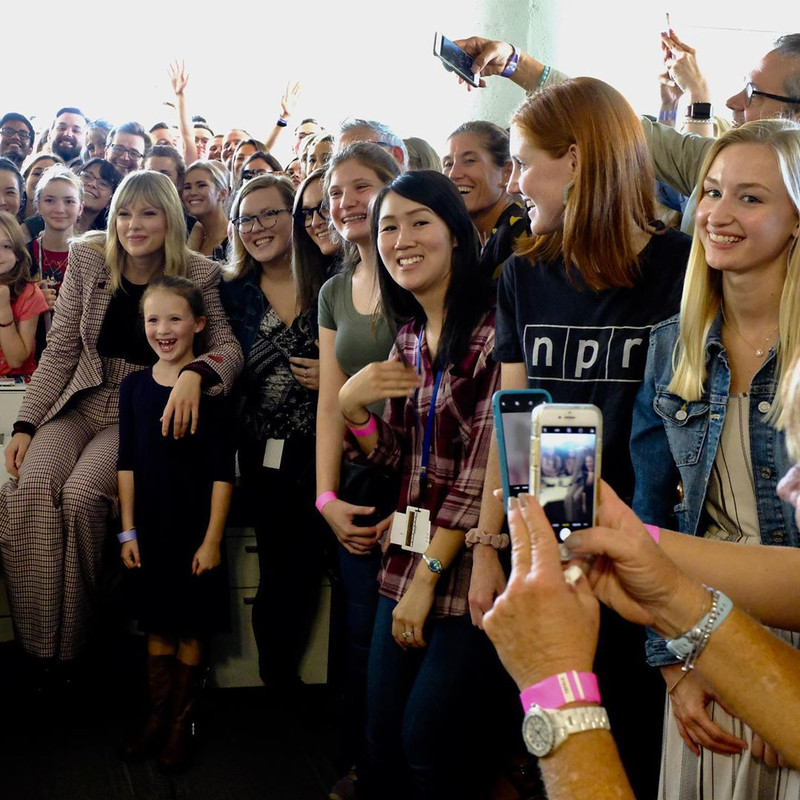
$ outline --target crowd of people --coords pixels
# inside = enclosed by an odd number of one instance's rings
[[[232,500],[255,530],[260,577],[252,618],[261,677],[278,713],[292,713],[322,576],[329,570],[342,597],[335,652],[343,699],[341,774],[330,798],[489,798],[530,791],[517,768],[537,758],[549,797],[800,800],[800,751],[791,713],[798,705],[795,555],[799,546],[800,332],[800,33],[781,37],[730,101],[733,127],[714,116],[694,50],[669,30],[662,35],[665,68],[658,116],[639,118],[621,92],[595,77],[570,78],[508,43],[475,37],[460,41],[481,76],[509,78],[527,92],[507,121],[466,120],[451,133],[442,153],[375,120],[349,117],[330,130],[310,117],[294,126],[291,163],[281,165],[270,151],[286,133],[299,86],[287,86],[276,123],[262,140],[239,128],[215,134],[206,119],[188,114],[184,65],[170,65],[177,124],[90,121],[75,106],[58,109],[49,128],[38,133],[24,114],[10,111],[0,121],[0,373],[29,381],[4,459],[10,478],[0,489],[0,557],[18,644],[37,692],[70,681],[91,638],[105,543],[117,536],[127,598],[145,636],[148,705],[143,725],[120,749],[123,759],[155,758],[167,773],[190,766],[193,711],[215,634],[229,625],[222,539]],[[602,453],[544,453],[543,479],[563,482],[577,519],[590,514],[587,498],[600,485],[597,526],[566,539],[574,558],[565,565],[537,501],[523,494],[504,510],[491,401],[497,389],[545,389],[557,403],[595,404],[603,413]],[[684,131],[677,130],[675,110],[683,94],[689,101]]]

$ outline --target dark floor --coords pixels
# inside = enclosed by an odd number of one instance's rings
[[[197,713],[196,755],[192,768],[181,776],[163,776],[152,762],[126,764],[118,758],[117,749],[136,720],[141,698],[141,639],[132,635],[104,648],[79,675],[71,689],[58,683],[50,692],[39,696],[31,691],[28,671],[12,643],[0,645],[0,799],[5,800],[157,800],[179,798],[203,800],[324,800],[336,777],[337,737],[334,692],[325,686],[304,686],[302,697],[291,713],[281,712],[265,689],[206,689]]]

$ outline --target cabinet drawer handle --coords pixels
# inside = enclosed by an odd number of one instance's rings
[[[246,545],[244,549],[245,553],[252,554],[257,554],[258,552],[258,546],[256,545]]]

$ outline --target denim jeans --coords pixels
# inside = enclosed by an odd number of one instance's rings
[[[378,599],[378,576],[381,560],[381,549],[376,546],[367,555],[353,555],[339,543],[338,554],[345,616],[344,693],[346,716],[343,722],[343,747],[346,763],[345,768],[352,764],[362,766],[365,756],[366,691],[369,653]]]
[[[493,738],[486,729],[492,698],[503,682],[501,667],[491,643],[483,632],[472,625],[469,615],[428,620],[425,629],[426,648],[403,651],[391,636],[392,614],[396,602],[380,595],[370,653],[367,698],[367,744],[370,757],[365,785],[369,798],[428,798],[438,800],[488,797],[487,778],[494,761],[486,751],[484,743]]]

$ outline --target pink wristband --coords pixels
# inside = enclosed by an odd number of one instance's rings
[[[324,506],[331,501],[338,499],[337,493],[331,490],[329,490],[320,494],[315,501],[315,505],[318,511],[321,512]]]
[[[601,699],[596,676],[592,673],[572,671],[566,673],[559,673],[523,690],[519,696],[525,713],[534,705],[547,709],[558,708],[568,703],[580,701],[601,703]]]
[[[655,542],[656,544],[660,544],[660,528],[657,526],[649,524],[645,524],[644,526],[647,531]]]
[[[361,427],[354,426],[348,422],[348,427],[355,436],[362,437],[371,435],[377,431],[377,424],[375,416],[370,412],[369,419],[365,425]]]

